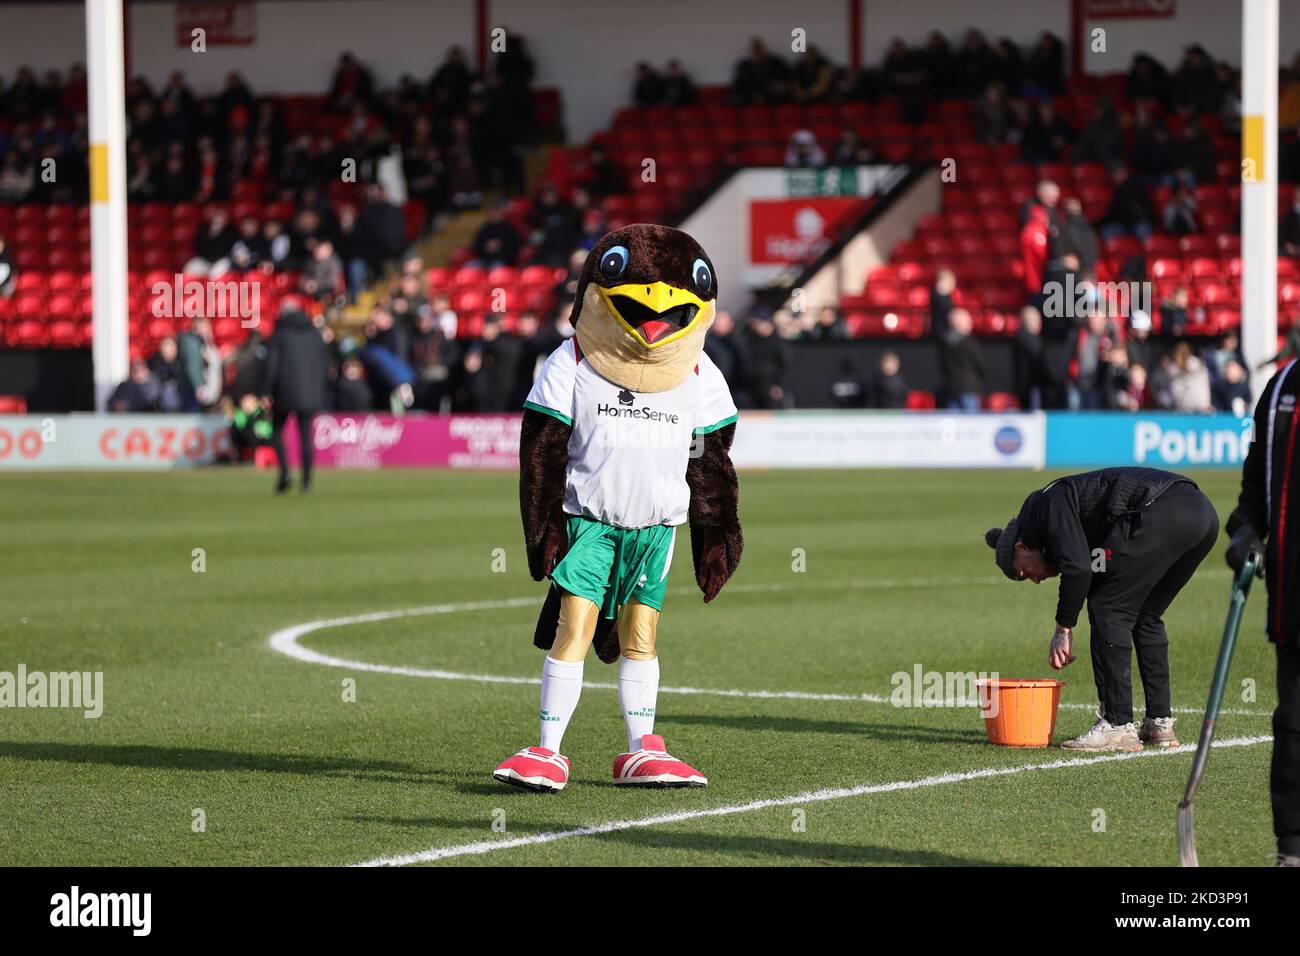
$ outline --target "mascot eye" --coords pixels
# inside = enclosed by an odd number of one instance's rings
[[[712,274],[708,265],[701,259],[696,259],[692,267],[692,275],[693,281],[698,290],[706,293],[712,289]]]
[[[629,255],[626,246],[618,245],[612,247],[604,253],[600,261],[600,270],[606,277],[615,278],[622,275],[628,267]]]

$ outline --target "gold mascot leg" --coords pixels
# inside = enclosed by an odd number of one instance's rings
[[[621,607],[619,617],[618,633],[622,656],[632,660],[648,661],[656,658],[655,650],[657,626],[660,612],[633,599]]]
[[[564,593],[561,598],[556,637],[548,656],[558,661],[573,662],[583,661],[592,642],[600,610],[599,606],[587,599],[571,593]]]

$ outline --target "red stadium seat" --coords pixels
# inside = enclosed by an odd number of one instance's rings
[[[1221,278],[1223,274],[1222,265],[1217,258],[1200,257],[1190,260],[1187,271],[1192,278]]]
[[[1185,257],[1199,258],[1204,257],[1215,257],[1219,254],[1215,239],[1209,236],[1199,235],[1187,235],[1179,238],[1178,244],[1181,251]]]
[[[45,324],[34,320],[26,320],[18,323],[12,331],[9,340],[11,346],[17,348],[42,348],[48,346],[48,339]]]
[[[58,294],[50,297],[46,305],[46,311],[50,321],[72,321],[80,317],[80,307],[79,300],[72,295],[64,294]]]
[[[1169,258],[1158,258],[1150,262],[1150,274],[1153,279],[1180,278],[1183,274],[1183,265],[1180,260]]]
[[[175,335],[177,331],[176,325],[170,318],[153,318],[145,324],[145,336],[153,342]]]
[[[140,221],[142,225],[158,223],[171,223],[173,216],[173,211],[169,204],[161,202],[150,202],[143,205],[140,212]]]
[[[48,288],[48,276],[43,272],[20,272],[15,281],[15,293],[44,293]]]
[[[475,266],[463,266],[454,273],[451,284],[458,289],[463,289],[471,287],[477,288],[482,287],[486,280],[487,273],[485,269]]]
[[[1171,236],[1159,234],[1154,234],[1143,240],[1142,245],[1149,259],[1164,258],[1176,258],[1181,256],[1181,251],[1178,247],[1177,240]]]
[[[1005,207],[1011,204],[1009,193],[1005,188],[985,186],[978,188],[974,191],[975,198],[978,204],[983,207]]]
[[[896,286],[871,282],[866,287],[863,298],[867,306],[883,308],[895,308],[901,304],[901,296]]]
[[[77,207],[69,204],[51,204],[45,208],[45,217],[47,226],[53,227],[57,226],[74,227],[77,221]]]
[[[946,259],[955,257],[956,253],[955,243],[950,239],[944,236],[930,236],[920,240],[923,253],[928,257],[934,259]]]
[[[912,310],[873,309],[847,316],[846,322],[853,337],[918,337],[924,333],[924,319]]]
[[[562,278],[565,270],[541,265],[531,265],[524,268],[519,274],[519,283],[528,286],[552,286]]]
[[[1224,306],[1207,307],[1207,319],[1216,329],[1220,333],[1235,329],[1239,329],[1241,325],[1241,317],[1238,309]]]
[[[46,308],[46,301],[43,294],[24,293],[14,296],[14,314],[17,319],[22,320],[41,321],[45,318]]]
[[[917,309],[924,309],[929,307],[931,289],[926,285],[917,285],[908,288],[904,296],[903,303],[906,307]]]
[[[981,404],[985,410],[1000,413],[1010,411],[1018,411],[1020,407],[1019,398],[1015,394],[1007,392],[993,392],[983,397]]]
[[[458,313],[478,312],[487,308],[488,302],[487,297],[480,288],[462,288],[454,294],[452,301],[452,308]]]
[[[1202,303],[1207,306],[1214,305],[1235,305],[1237,301],[1237,295],[1234,287],[1222,282],[1212,281],[1198,284],[1197,289],[1197,296]]]
[[[214,321],[212,327],[214,337],[218,344],[241,342],[245,337],[247,332],[243,328],[239,319],[235,318],[221,318]]]
[[[60,348],[72,348],[79,347],[82,343],[82,337],[81,332],[76,322],[69,320],[59,320],[51,323],[48,330],[48,342],[51,347]]]
[[[486,276],[486,284],[493,288],[511,286],[517,281],[517,274],[515,268],[510,266],[499,266],[491,269]]]
[[[1117,236],[1105,240],[1103,246],[1107,253],[1113,257],[1127,258],[1137,254],[1142,251],[1142,247],[1136,238],[1126,236]]]

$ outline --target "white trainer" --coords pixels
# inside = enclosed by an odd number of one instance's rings
[[[1171,716],[1155,718],[1145,717],[1138,732],[1138,738],[1145,745],[1160,748],[1172,748],[1180,746],[1173,729],[1176,718]]]
[[[1144,748],[1134,724],[1130,722],[1122,725],[1113,725],[1103,717],[1099,715],[1091,729],[1074,739],[1065,741],[1061,746],[1065,749],[1088,752],[1131,752],[1140,751]]]

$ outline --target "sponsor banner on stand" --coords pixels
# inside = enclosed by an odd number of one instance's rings
[[[517,469],[521,416],[510,414],[458,415],[445,416],[418,414],[400,417],[380,414],[321,413],[314,418],[312,432],[315,464],[321,467],[360,470],[399,467],[440,467],[456,469]],[[300,459],[296,429],[286,428],[285,433],[286,453],[294,464]]]
[[[210,464],[229,452],[229,421],[221,416],[172,414],[104,415],[82,414],[0,416],[0,470],[81,468],[94,469],[174,469]]]
[[[750,262],[757,265],[788,264],[801,260],[815,244],[822,242],[840,219],[861,206],[862,200],[855,197],[832,196],[785,200],[752,200],[750,210],[751,235]]]
[[[1123,464],[1167,468],[1240,467],[1253,439],[1253,420],[1229,415],[1201,415],[1112,413],[954,414],[927,412],[782,411],[741,413],[732,458],[741,468],[985,468],[1091,468]],[[207,465],[226,458],[230,451],[229,421],[220,416],[153,414],[0,416],[0,470],[79,469],[169,470]],[[517,470],[520,417],[514,413],[453,416],[323,413],[315,417],[312,430],[316,464],[326,468],[369,470],[397,467]],[[286,450],[293,464],[299,462],[296,428],[285,429]]]
[[[1227,415],[1118,413],[1114,412],[1053,412],[1047,414],[1047,438],[1046,461],[1048,467],[1091,467],[1134,465],[1165,468],[1241,467],[1253,437],[1253,419]]]
[[[1042,468],[1044,459],[1044,416],[1040,414],[960,414],[889,412],[742,412],[731,456],[738,468],[885,468],[890,467],[983,468]]]
[[[182,0],[175,5],[176,46],[193,50],[197,39],[195,31],[202,30],[203,46],[245,46],[255,44],[257,37],[256,3],[238,0]]]

